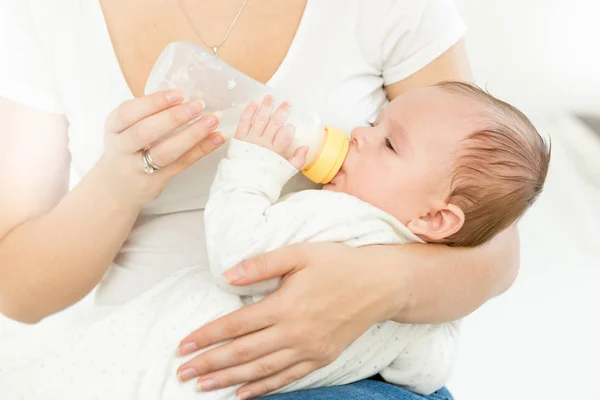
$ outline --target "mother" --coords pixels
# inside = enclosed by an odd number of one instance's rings
[[[116,0],[86,1],[2,0],[0,53],[4,56],[0,74],[0,174],[3,194],[0,198],[0,313],[31,324],[74,304],[96,287],[95,302],[102,305],[117,305],[131,299],[177,269],[192,265],[206,265],[202,220],[203,204],[222,149],[208,155],[222,144],[214,118],[205,116],[181,134],[150,148],[151,159],[165,168],[151,175],[144,172],[141,151],[163,136],[201,113],[200,104],[182,104],[179,92],[142,95],[146,79],[159,53],[170,41],[192,40],[214,51],[225,61],[259,81],[289,90],[318,109],[329,124],[345,128],[368,123],[386,102],[410,88],[448,80],[469,80],[471,76],[463,44],[464,27],[451,0],[328,0],[249,0]],[[334,244],[314,244],[287,248],[250,260],[229,275],[233,283],[244,284],[278,275],[286,277],[282,289],[257,304],[215,321],[182,341],[181,352],[189,352],[226,339],[236,340],[193,359],[179,371],[185,380],[199,376],[205,389],[249,381],[238,393],[243,398],[260,396],[329,362],[374,322],[389,319],[409,323],[441,322],[461,318],[510,286],[518,270],[518,238],[513,228],[485,247],[468,250],[435,245],[387,246],[351,249]],[[282,396],[345,398],[381,398],[412,398],[413,394],[380,382],[368,381],[346,386]],[[281,351],[296,355],[279,364],[270,363],[265,355]],[[70,167],[84,178],[68,192]],[[265,346],[263,333],[277,331],[280,342]],[[307,183],[299,180],[289,189],[298,189]],[[451,398],[444,389],[435,398]]]

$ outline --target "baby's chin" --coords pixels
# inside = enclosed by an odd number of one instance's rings
[[[324,185],[322,189],[337,192],[343,192],[344,185],[343,184],[343,177],[344,173],[340,171],[334,177],[328,184]]]

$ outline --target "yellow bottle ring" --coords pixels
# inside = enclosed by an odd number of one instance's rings
[[[305,176],[315,183],[323,184],[327,184],[333,179],[340,169],[347,155],[349,148],[349,138],[342,130],[330,127],[325,127],[326,138],[322,149],[315,162],[310,166],[302,171]]]

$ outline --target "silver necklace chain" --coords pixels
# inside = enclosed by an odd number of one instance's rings
[[[201,42],[207,47],[212,49],[214,55],[218,57],[220,47],[223,46],[235,24],[243,11],[245,7],[248,0],[244,0],[241,6],[231,24],[225,33],[221,41],[218,45],[211,46],[204,41],[196,28],[187,11],[183,3],[183,0],[179,0],[179,4],[188,22]]]

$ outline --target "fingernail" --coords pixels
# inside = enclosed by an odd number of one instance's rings
[[[198,350],[198,348],[195,342],[188,342],[179,347],[178,354],[178,355],[183,356],[191,353]]]
[[[183,100],[183,98],[182,93],[178,90],[171,90],[166,93],[166,95],[167,101],[170,103],[176,103],[182,100]]]
[[[234,282],[244,277],[246,272],[244,267],[243,265],[239,265],[239,266],[233,268],[227,271],[223,274],[226,280],[230,283]]]
[[[216,117],[212,115],[208,115],[203,118],[203,122],[204,124],[207,128],[211,128],[216,125],[218,121]]]
[[[181,381],[185,381],[189,380],[198,376],[197,372],[195,369],[191,368],[186,368],[178,373],[179,378]]]
[[[208,380],[202,380],[198,382],[197,386],[197,390],[205,392],[214,390],[218,388],[217,382],[216,381],[211,379],[206,379]]]
[[[220,145],[225,142],[225,140],[221,135],[217,134],[211,138],[211,141],[216,145]]]
[[[236,400],[246,400],[251,398],[252,397],[252,393],[249,391],[243,391],[236,396]]]
[[[291,136],[294,136],[296,131],[295,127],[292,125],[286,125],[286,127],[288,131]]]
[[[199,102],[191,102],[187,104],[187,108],[189,115],[193,117],[198,115],[202,112],[202,108]]]

